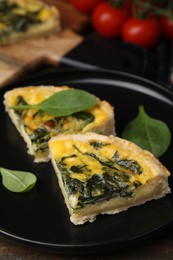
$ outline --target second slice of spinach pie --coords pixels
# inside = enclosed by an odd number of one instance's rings
[[[50,6],[46,4],[40,0],[0,0],[0,45],[5,45],[14,43],[23,40],[30,38],[46,35],[53,32],[60,32],[61,28],[60,14],[58,9],[54,6]]]
[[[83,134],[63,134],[53,138],[49,141],[50,155],[64,198],[70,214],[71,222],[76,225],[83,224],[88,221],[93,222],[98,214],[114,214],[126,210],[131,207],[139,205],[153,199],[158,199],[165,196],[170,190],[168,182],[169,171],[149,152],[143,150],[131,142],[119,138],[114,136],[106,136],[88,132]]]
[[[12,121],[24,139],[27,144],[29,154],[33,155],[35,162],[45,162],[49,160],[48,155],[48,142],[51,137],[63,133],[84,132],[91,131],[104,134],[106,135],[115,134],[114,108],[106,101],[102,101],[98,98],[88,92],[71,88],[67,86],[29,86],[27,87],[17,88],[7,91],[4,96],[4,101],[5,107]],[[37,104],[42,104],[42,107],[37,107]],[[90,103],[90,98],[92,102]],[[88,106],[92,106],[90,107],[86,108]]]

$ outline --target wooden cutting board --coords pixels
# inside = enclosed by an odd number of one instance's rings
[[[62,19],[62,32],[51,35],[27,40],[14,44],[0,47],[0,87],[3,87],[8,84],[22,76],[44,64],[49,64],[53,66],[57,66],[62,57],[71,50],[79,45],[84,39],[80,34],[85,27],[88,22],[88,17],[78,12],[72,7],[68,1],[56,0],[56,4],[60,11]],[[55,0],[44,0],[50,4],[54,4]],[[76,18],[72,24],[73,17]]]
[[[57,66],[61,58],[69,51],[77,46],[83,39],[82,37],[69,30],[65,29],[60,34],[56,34],[45,37],[41,37],[36,39],[32,39],[18,43],[8,46],[0,47],[0,87],[2,87],[30,71],[35,69],[44,64],[49,64],[53,66]]]

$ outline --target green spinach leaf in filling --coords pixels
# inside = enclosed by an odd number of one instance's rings
[[[130,160],[129,165],[127,160],[120,160],[120,168],[117,166],[119,162],[118,159],[115,163],[115,159],[105,161],[97,155],[93,153],[83,153],[75,146],[74,146],[78,151],[84,155],[93,157],[95,160],[99,161],[102,166],[102,173],[98,174],[93,173],[87,182],[83,182],[77,179],[70,176],[70,172],[76,172],[80,174],[88,174],[87,165],[80,165],[80,167],[72,166],[68,172],[67,167],[65,160],[67,158],[63,158],[60,162],[56,162],[59,169],[60,169],[65,187],[66,190],[69,196],[77,194],[78,198],[78,202],[76,210],[83,207],[88,204],[93,204],[100,201],[109,200],[114,197],[118,196],[128,198],[132,196],[135,189],[141,185],[141,181],[136,181],[132,182],[130,179],[129,169],[133,174],[140,174],[142,169],[140,165],[134,160]],[[140,169],[140,171],[136,172],[136,165],[138,170]],[[127,163],[121,163],[122,161]],[[135,167],[132,167],[133,164]]]
[[[32,134],[29,134],[30,138],[31,141],[35,152],[44,152],[49,149],[48,148],[48,144],[47,143],[51,137],[64,132],[69,133],[71,132],[82,131],[84,127],[85,127],[89,124],[94,121],[94,117],[90,112],[86,111],[82,111],[73,114],[69,116],[61,117],[56,117],[43,123],[42,125],[35,130],[34,130]],[[15,111],[21,119],[21,123],[23,123],[22,120],[27,114],[28,110],[19,108]],[[33,116],[33,120],[37,121],[37,119],[42,118],[46,115],[45,112],[41,111],[42,110],[37,110]],[[27,105],[27,103],[23,97],[18,95],[17,100],[17,106],[20,105]],[[25,125],[26,131],[30,132],[30,130],[32,130],[29,125]]]

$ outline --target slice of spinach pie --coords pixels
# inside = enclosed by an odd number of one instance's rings
[[[4,96],[4,102],[6,110],[14,124],[27,144],[29,154],[33,155],[36,162],[44,162],[49,160],[48,155],[49,154],[48,147],[48,142],[51,137],[65,132],[65,133],[93,131],[107,135],[115,134],[114,108],[106,101],[102,101],[94,96],[96,101],[96,102],[92,107],[73,113],[71,113],[65,116],[58,116],[44,111],[37,108],[22,108],[22,106],[34,105],[45,101],[54,96],[55,93],[60,93],[74,89],[67,86],[29,86],[27,87],[16,88],[6,92]],[[59,102],[63,102],[62,106],[67,104],[70,110],[77,105],[69,102],[74,99],[66,100],[59,100]],[[51,102],[52,109],[56,111],[56,106]],[[83,99],[79,97],[80,103]],[[85,106],[86,104],[81,103],[81,104]],[[14,105],[16,109],[13,109]]]
[[[14,43],[28,38],[35,37],[43,35],[46,35],[51,32],[59,32],[61,29],[60,14],[58,9],[54,6],[50,6],[46,4],[40,0],[0,0],[0,45],[4,45]]]
[[[71,222],[77,225],[82,224],[88,221],[93,222],[98,214],[114,214],[126,210],[130,207],[139,205],[153,199],[158,199],[170,192],[168,181],[169,172],[150,152],[143,150],[131,142],[114,136],[106,136],[88,132],[89,133],[67,134],[63,134],[53,138],[49,141],[50,155],[53,166],[55,170],[64,199],[69,211]]]

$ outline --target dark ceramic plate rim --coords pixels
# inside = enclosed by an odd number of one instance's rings
[[[147,88],[152,86],[154,91],[158,93],[165,98],[170,100],[171,103],[173,99],[173,93],[160,85],[149,80],[133,75],[126,73],[116,71],[100,70],[85,70],[75,69],[61,70],[51,69],[46,71],[39,73],[33,76],[26,77],[20,81],[11,84],[4,89],[0,91],[2,95],[6,90],[7,90],[17,86],[28,85],[32,84],[36,85],[43,81],[43,82],[52,81],[48,78],[56,77],[60,85],[66,82],[74,82],[78,81],[78,78],[74,78],[78,75],[81,82],[81,77],[85,76],[85,78],[91,85],[92,80],[96,78],[97,80],[104,79],[109,82],[110,80],[114,82],[119,81],[124,82],[129,84],[129,81],[133,83],[134,82],[141,85],[141,88]],[[151,229],[147,229],[141,232],[137,232],[133,235],[126,236],[122,239],[117,239],[117,238],[99,243],[99,242],[79,244],[60,244],[49,242],[40,241],[29,239],[23,235],[24,236],[19,236],[11,232],[0,227],[0,233],[8,238],[12,238],[16,241],[21,242],[25,244],[38,247],[46,250],[50,250],[59,252],[64,254],[79,253],[87,253],[105,251],[126,246],[127,245],[134,241],[144,238],[148,235],[152,235],[154,232],[159,230],[164,227],[173,220],[173,211],[166,218],[162,219],[159,224],[155,226]],[[68,75],[68,80],[63,79],[63,80],[57,78],[62,76],[60,75]]]

